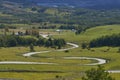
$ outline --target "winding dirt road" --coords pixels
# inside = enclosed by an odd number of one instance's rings
[[[83,59],[94,60],[99,61],[97,63],[85,64],[83,65],[88,66],[99,65],[104,64],[107,62],[105,61],[107,60],[98,58],[84,57],[63,57],[63,59]],[[38,62],[30,62],[16,61],[0,61],[0,64],[39,64],[44,65],[42,64],[51,65],[56,65],[57,63],[52,63]],[[24,57],[29,57],[36,54],[39,54],[51,52],[52,51],[42,51],[40,52],[32,52],[23,54]],[[63,51],[72,49],[80,47],[79,46],[79,45],[72,43],[66,43],[71,46],[73,47],[70,48],[62,49],[56,50],[53,51]],[[106,72],[113,73],[120,73],[120,70],[109,70]],[[40,35],[45,38],[48,38],[48,35],[42,35],[44,34]],[[60,64],[58,64],[58,65],[59,65]]]
[[[39,62],[28,62],[16,61],[1,61],[0,64],[40,64],[44,65],[42,64],[46,65],[44,64],[51,65],[52,64],[52,65],[56,63],[52,63]]]

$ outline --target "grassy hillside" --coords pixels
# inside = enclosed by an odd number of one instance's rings
[[[109,25],[105,26],[96,26],[98,27],[88,29],[86,32],[82,32],[81,34],[76,36],[74,33],[74,32],[69,31],[61,33],[61,35],[57,36],[57,35],[53,37],[58,38],[63,38],[68,41],[71,42],[75,42],[80,43],[84,42],[88,43],[89,41],[98,37],[100,37],[104,35],[107,35],[116,34],[120,33],[119,31],[120,29],[120,25]]]
[[[24,61],[41,62],[56,63],[59,65],[31,65],[33,64],[28,65],[22,64],[24,65],[10,64],[0,64],[0,78],[5,78],[29,80],[64,80],[81,80],[81,77],[85,74],[82,72],[97,66],[83,66],[84,64],[88,64],[98,62],[95,60],[89,60],[83,59],[85,60],[72,59],[66,60],[68,59],[63,59],[63,57],[92,57],[106,59],[107,63],[102,65],[105,66],[106,71],[107,70],[120,70],[120,62],[119,57],[120,55],[118,51],[120,47],[106,47],[108,46],[103,47],[87,49],[82,49],[81,46],[82,43],[88,43],[93,39],[106,35],[116,34],[120,33],[120,11],[119,9],[109,10],[98,10],[79,8],[59,7],[61,8],[49,7],[37,6],[33,3],[32,5],[26,2],[23,2],[26,4],[22,4],[23,0],[7,0],[8,2],[4,1],[6,0],[1,0],[0,5],[0,35],[4,34],[4,30],[5,28],[9,29],[9,33],[8,31],[7,34],[20,31],[25,32],[26,29],[30,29],[34,28],[39,29],[40,33],[49,34],[54,34],[50,37],[57,38],[62,38],[69,42],[72,42],[77,44],[81,47],[75,49],[61,52],[55,51],[55,49],[35,46],[35,51],[41,51],[52,50],[49,53],[32,55],[31,57],[23,57],[22,54],[30,52],[29,47],[4,47],[6,48],[0,47],[0,61]],[[89,28],[85,31],[78,35],[75,35],[75,32],[71,31],[71,29],[76,29],[87,28],[85,27]],[[120,73],[116,74],[112,73],[110,75],[114,77],[118,80],[120,79]],[[59,33],[55,30],[60,29],[62,25],[63,31]],[[107,26],[102,26],[105,25]],[[46,29],[49,28],[51,29]],[[69,47],[71,46],[66,46]]]

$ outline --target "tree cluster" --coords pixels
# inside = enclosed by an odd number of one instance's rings
[[[51,47],[61,49],[64,45],[65,47],[66,43],[64,39],[52,39],[50,38],[47,40],[43,38],[44,39],[39,39],[37,43],[38,45],[39,43],[39,46]]]
[[[61,29],[67,29],[65,30],[69,29],[67,30],[71,29],[75,29],[75,26],[69,25],[62,25],[58,28]]]
[[[109,36],[107,35],[108,36],[103,36],[99,38],[92,40],[89,44],[90,47],[96,47],[109,46],[114,46],[112,47],[116,46],[120,46],[120,34],[114,34]]]
[[[66,43],[64,39],[53,39],[49,38],[51,39],[39,38],[30,37],[16,36],[12,36],[8,35],[10,36],[0,36],[0,47],[8,47],[23,46],[30,46],[32,44],[34,46],[39,46],[52,47],[56,47],[60,49],[62,47],[66,45]]]
[[[57,27],[55,26],[40,26],[42,27],[38,27],[38,29],[55,29]]]
[[[37,29],[28,29],[25,31],[25,35],[31,35],[38,36],[39,34],[39,30]]]

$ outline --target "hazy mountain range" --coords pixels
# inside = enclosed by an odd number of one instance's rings
[[[26,2],[24,3],[29,2],[34,3],[44,6],[49,6],[56,7],[61,6],[76,7],[86,8],[101,9],[120,9],[120,0],[6,0],[9,1],[18,2],[22,3]]]

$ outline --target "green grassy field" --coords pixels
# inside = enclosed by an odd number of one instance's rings
[[[11,48],[1,48],[0,51],[0,61],[23,61],[42,62],[46,62],[57,63],[60,65],[17,65],[11,64],[7,65],[0,65],[0,71],[4,71],[5,72],[0,72],[0,78],[11,78],[27,80],[65,80],[63,79],[72,80],[81,80],[81,78],[83,75],[83,73],[82,72],[97,66],[84,66],[80,64],[82,64],[93,63],[97,61],[91,60],[65,60],[61,57],[90,57],[101,58],[106,59],[108,63],[104,64],[106,70],[120,70],[120,60],[119,62],[120,53],[116,52],[118,51],[118,47],[105,47],[93,48],[90,50],[85,49],[81,49],[81,47],[75,49],[69,50],[69,52],[61,52],[53,51],[48,53],[42,54],[37,54],[30,57],[23,57],[22,54],[25,53],[29,52],[29,48],[27,47],[15,47]],[[120,29],[120,25],[111,25],[109,26],[101,26],[89,29],[85,32],[80,34],[81,35],[76,35],[71,31],[64,31],[59,34],[55,35],[54,35],[51,37],[58,38],[63,38],[67,41],[69,42],[73,42],[78,44],[81,46],[81,43],[85,42],[89,43],[88,42],[93,39],[104,35],[108,35],[116,33],[119,33]],[[39,47],[35,47],[35,50],[37,51],[54,50],[50,48]],[[117,73],[111,73],[110,75],[114,77],[117,80],[119,80],[120,78],[120,73],[116,74]],[[55,30],[41,30],[41,32],[50,33],[57,33],[53,31]],[[109,48],[111,50],[107,51],[105,51]],[[22,72],[17,72],[20,71]],[[59,76],[61,77],[58,77]]]
[[[77,35],[77,37],[73,32],[69,31],[61,33],[63,35],[57,36],[57,35],[53,37],[58,38],[63,38],[70,42],[78,42],[76,43],[88,42],[93,39],[99,37],[100,37],[104,35],[108,35],[116,33],[120,33],[119,30],[120,32],[120,25],[109,25],[107,26],[101,26],[93,28],[88,29],[86,32],[81,33],[81,35]]]

